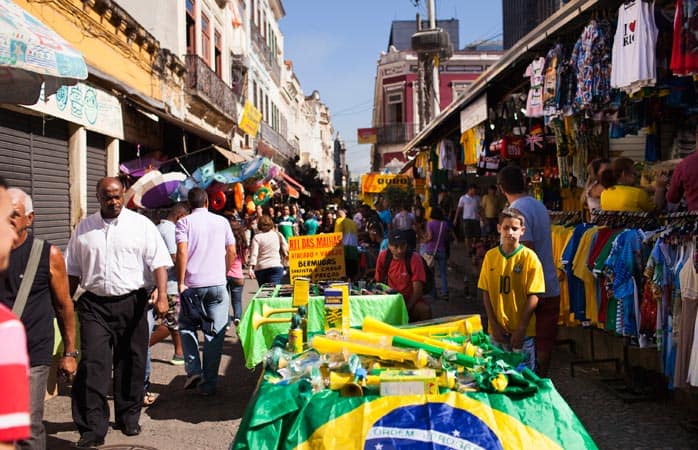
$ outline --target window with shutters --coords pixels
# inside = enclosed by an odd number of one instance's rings
[[[210,21],[208,15],[202,11],[201,18],[201,34],[202,38],[201,55],[205,62],[211,67],[211,42]]]
[[[402,90],[388,90],[386,93],[386,117],[385,124],[404,123],[404,95]]]
[[[195,4],[195,0],[186,0],[186,46],[188,54],[196,54],[196,33]]]
[[[215,30],[214,35],[214,70],[218,77],[222,79],[222,40],[220,32],[217,30]]]

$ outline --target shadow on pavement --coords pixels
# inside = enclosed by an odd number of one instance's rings
[[[153,420],[177,420],[189,423],[214,422],[233,420],[241,418],[245,408],[255,389],[260,370],[251,371],[245,367],[242,346],[238,343],[232,343],[227,339],[224,345],[223,354],[231,355],[231,359],[223,374],[219,376],[217,394],[210,396],[201,396],[194,390],[183,390],[186,376],[182,367],[182,374],[173,377],[168,384],[151,383],[151,391],[160,394],[155,404],[147,409],[146,414]]]

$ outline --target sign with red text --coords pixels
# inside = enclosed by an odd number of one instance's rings
[[[297,277],[309,278],[313,282],[344,279],[346,273],[345,269],[344,252],[342,240],[342,233],[324,233],[319,235],[307,236],[298,236],[289,238],[289,266],[291,282]]]

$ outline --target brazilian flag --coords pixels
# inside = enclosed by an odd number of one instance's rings
[[[597,449],[596,445],[573,412],[548,379],[539,381],[539,390],[533,395],[517,398],[508,395],[478,392],[460,393],[452,391],[437,395],[341,397],[337,392],[326,390],[314,394],[309,383],[304,381],[292,385],[282,386],[262,383],[246,411],[231,449],[294,449],[303,450],[318,449],[375,450],[412,449],[416,450],[477,449]]]

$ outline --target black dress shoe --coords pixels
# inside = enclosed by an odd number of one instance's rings
[[[132,426],[125,426],[121,427],[121,430],[124,435],[129,436],[136,436],[140,434],[141,432],[141,426],[137,424],[138,425]]]
[[[76,448],[92,448],[100,446],[104,444],[104,438],[99,438],[93,435],[87,433],[79,439],[75,445]]]

